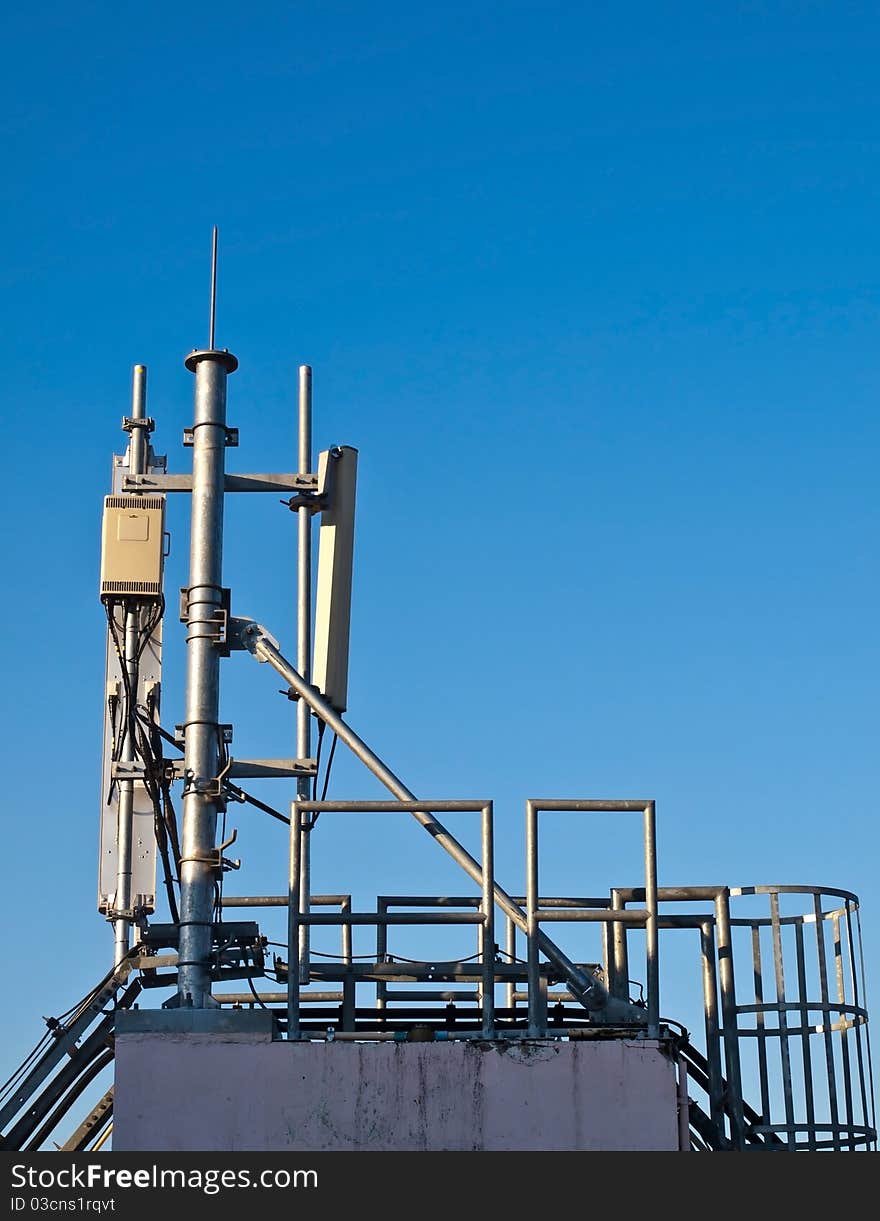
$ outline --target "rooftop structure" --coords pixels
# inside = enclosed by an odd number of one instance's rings
[[[208,344],[185,357],[195,382],[190,474],[171,473],[152,446],[144,367],[135,365],[127,451],[113,460],[113,484],[104,502],[99,596],[108,616],[98,908],[113,928],[113,965],[94,989],[49,1029],[0,1099],[3,1147],[38,1150],[54,1139],[65,1149],[141,1149],[643,1149],[787,1151],[876,1149],[876,1127],[857,896],[834,886],[776,884],[658,885],[657,848],[663,819],[651,797],[576,795],[525,800],[522,845],[524,894],[496,877],[494,801],[420,797],[379,757],[346,714],[358,452],[346,444],[312,452],[312,369],[299,368],[297,467],[289,473],[229,473],[225,451],[238,445],[238,430],[227,423],[227,386],[238,359],[215,345],[216,230]],[[323,826],[344,815],[395,828],[382,836],[427,835],[462,871],[457,893],[424,893],[415,874],[406,893],[378,894],[368,910],[352,907],[352,878],[331,893],[314,893],[311,869]],[[290,650],[248,611],[259,605],[259,590],[232,590],[223,584],[224,504],[228,495],[269,493],[297,516],[297,632]],[[635,820],[641,831],[639,876],[617,877],[614,859],[602,894],[549,895],[541,885],[542,827],[559,818]],[[222,665],[235,653],[251,656],[279,678],[296,715],[296,756],[240,758],[234,754],[235,726],[220,719]],[[168,599],[164,584],[166,498],[182,495],[191,502],[189,578],[178,605],[186,633],[186,700],[179,724],[162,719],[162,648]],[[226,815],[232,803],[246,803],[278,822],[283,861],[273,893],[249,893],[244,862],[232,858]],[[665,946],[685,940],[702,999],[701,1028],[685,1029],[663,980]],[[327,797],[333,755],[340,741],[388,791],[388,800],[335,801]],[[293,798],[280,807],[251,794],[247,784],[269,780]],[[76,1108],[115,1061],[115,1080],[81,1116]],[[467,954],[442,955],[442,936],[473,930]],[[460,816],[474,820],[476,851],[446,825]],[[423,935],[423,952],[401,954],[394,939]],[[333,957],[312,943],[329,928],[339,934]],[[370,938],[370,953],[354,953],[354,935]],[[317,572],[313,573],[313,520],[319,520]]]

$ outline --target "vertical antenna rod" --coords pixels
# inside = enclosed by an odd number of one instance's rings
[[[212,241],[212,260],[209,326],[209,335],[208,350],[214,350],[215,342],[216,291],[217,275],[218,229],[216,224],[213,228]]]
[[[189,588],[187,592],[187,670],[184,736],[184,782],[180,874],[180,924],[178,986],[180,1005],[210,1008],[212,932],[217,856],[215,849],[217,814],[222,805],[220,786],[219,670],[222,593],[222,536],[225,466],[227,377],[239,366],[235,355],[212,348],[192,351],[184,362],[195,375]],[[214,343],[214,286],[216,270],[216,228],[214,235],[210,340]]]
[[[311,514],[307,505],[301,505],[298,510],[297,650],[297,664],[306,681],[310,682],[311,666]],[[302,364],[299,368],[298,401],[298,473],[307,474],[311,471],[312,455],[312,371],[310,366]],[[311,710],[306,702],[300,699],[296,705],[297,717],[296,755],[304,759],[310,757],[311,740],[310,725]],[[300,895],[303,909],[308,910],[310,890],[310,835],[303,834],[300,856]],[[299,951],[300,978],[307,983],[309,967],[309,926],[303,923],[300,928]],[[297,795],[299,800],[309,800],[309,777],[300,777],[297,782]]]
[[[130,943],[132,892],[132,859],[134,796],[135,780],[122,780],[119,785],[117,812],[117,868],[114,904],[114,961],[118,965],[128,952]],[[140,615],[136,600],[126,602],[124,617],[124,651],[119,663],[125,668],[126,684],[132,699],[136,701],[139,677],[138,654]],[[130,475],[146,474],[148,445],[146,428],[135,425],[129,430],[128,471]],[[131,420],[146,420],[146,366],[136,365],[133,372]],[[132,762],[135,758],[134,709],[129,707],[127,713],[129,719],[128,730],[125,734],[121,754],[121,762]]]

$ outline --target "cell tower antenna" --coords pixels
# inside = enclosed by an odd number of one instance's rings
[[[214,350],[215,342],[216,289],[217,277],[218,231],[218,227],[214,224],[212,236],[211,292],[210,297],[209,336],[208,350]]]

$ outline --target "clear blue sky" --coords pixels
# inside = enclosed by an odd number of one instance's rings
[[[808,882],[851,889],[861,895],[870,1002],[880,1007],[876,717],[880,285],[876,5],[820,3],[664,4],[234,4],[19,6],[4,17],[0,291],[5,521],[3,968],[15,998],[3,1008],[4,1058],[11,1069],[40,1034],[40,1015],[66,1010],[109,965],[113,937],[95,910],[104,638],[97,592],[100,512],[135,362],[147,363],[156,444],[175,472],[189,469],[180,431],[191,421],[192,380],[182,356],[206,342],[210,225],[222,232],[217,340],[242,362],[230,383],[229,421],[242,431],[232,470],[295,469],[295,365],[314,366],[317,443],[358,446],[360,477],[349,720],[419,795],[496,799],[501,883],[522,888],[522,809],[526,796],[656,797],[661,884]],[[389,821],[321,825],[315,848],[316,889],[354,891],[363,906],[379,891],[461,887],[421,831]],[[230,502],[225,575],[236,611],[263,619],[293,656],[293,518],[271,496]],[[640,881],[635,824],[612,836],[562,823],[547,834],[546,889],[591,891]],[[292,712],[266,669],[239,655],[224,664],[223,708],[240,755],[293,754]],[[284,889],[284,831],[247,809],[231,808],[244,866],[229,890]],[[182,719],[182,627],[169,615],[165,722]],[[168,590],[186,583],[186,505],[172,504]],[[332,795],[376,798],[379,789],[339,751]],[[674,977],[664,992],[663,1013],[679,1016]],[[283,807],[292,795],[280,784],[258,791]]]

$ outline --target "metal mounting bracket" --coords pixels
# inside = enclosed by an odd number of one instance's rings
[[[235,759],[230,759],[230,766],[226,776],[230,779],[260,779],[275,778],[314,777],[317,769],[316,758],[302,758]],[[180,780],[185,778],[185,766],[183,758],[163,759],[164,773],[170,780]]]
[[[230,724],[222,724],[216,725],[222,736],[222,741],[224,745],[231,745],[233,738],[233,726]],[[186,726],[178,723],[175,727],[174,740],[176,745],[182,750],[185,748],[185,734]],[[181,771],[180,776],[175,778],[182,778],[183,774]]]
[[[136,429],[144,429],[148,434],[153,432],[155,427],[155,420],[151,417],[135,417],[123,416],[121,426],[122,430],[130,434]]]
[[[239,443],[239,429],[236,427],[225,427],[225,443],[226,447],[238,447]],[[193,447],[194,443],[194,427],[185,427],[183,430],[183,447]]]
[[[194,861],[209,865],[218,875],[226,871],[239,869],[241,864],[240,859],[232,860],[223,856],[224,849],[230,846],[237,840],[237,830],[233,829],[227,839],[217,847],[203,855],[189,855],[180,857],[181,864]],[[215,781],[211,781],[207,784],[215,784]],[[195,791],[203,792],[201,788]]]
[[[327,505],[328,497],[324,492],[304,491],[296,494],[287,499],[281,499],[280,503],[286,506],[290,511],[295,512],[302,508],[307,509],[313,515],[323,510]]]
[[[227,586],[220,589],[221,600],[212,617],[212,622],[217,624],[217,637],[214,643],[222,657],[228,657],[233,650],[239,650],[245,647],[240,638],[240,625],[243,621],[231,615],[231,591]],[[180,587],[179,614],[180,622],[189,624],[189,587]]]

